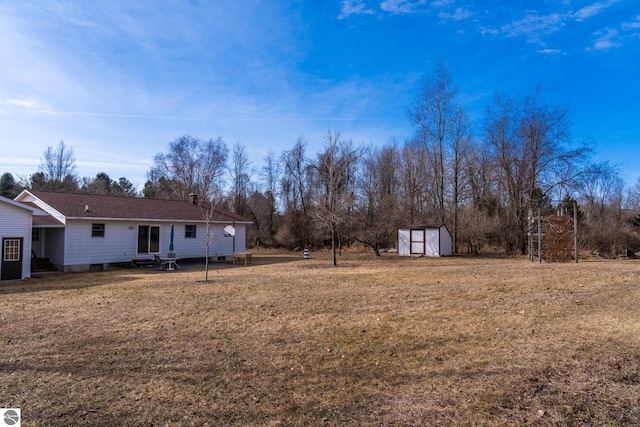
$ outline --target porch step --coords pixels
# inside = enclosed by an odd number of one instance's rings
[[[136,267],[151,267],[155,266],[156,262],[154,258],[136,258],[132,259],[132,265]]]
[[[32,258],[32,265],[31,272],[48,272],[57,271],[56,267],[51,263],[49,258]]]

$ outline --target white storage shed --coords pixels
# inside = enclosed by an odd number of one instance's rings
[[[427,256],[431,257],[446,256],[452,255],[452,238],[448,229],[445,224],[435,225],[423,225],[412,225],[398,229],[398,256]]]

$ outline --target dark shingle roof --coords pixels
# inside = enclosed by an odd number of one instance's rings
[[[32,224],[36,227],[50,227],[55,228],[62,227],[65,225],[59,221],[51,216],[34,216]]]
[[[193,204],[188,201],[138,198],[77,193],[36,191],[30,190],[31,193],[55,209],[68,218],[132,219],[190,221],[203,221],[203,209],[199,206]],[[250,223],[251,221],[227,210],[216,207],[212,220],[218,222],[243,222]]]
[[[63,227],[64,224],[52,216],[48,215],[33,215],[32,222],[33,226],[40,227]],[[40,210],[41,208],[32,202],[21,202],[24,204]]]

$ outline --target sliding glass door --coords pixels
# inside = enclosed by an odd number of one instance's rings
[[[138,225],[138,239],[137,250],[138,254],[155,253],[160,253],[160,226]]]

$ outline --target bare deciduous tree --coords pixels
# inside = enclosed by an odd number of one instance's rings
[[[452,227],[453,249],[453,253],[458,253],[459,249],[460,206],[464,192],[467,186],[468,181],[464,167],[467,156],[472,147],[472,136],[471,125],[465,111],[462,107],[458,107],[454,114],[451,130],[451,136],[450,159],[449,166],[451,178],[451,202],[452,218],[451,223]]]
[[[639,210],[640,212],[640,177],[636,182],[629,190],[627,198],[627,205],[630,209]]]
[[[262,176],[264,184],[264,192],[265,196],[269,202],[269,217],[267,226],[269,233],[269,239],[271,239],[275,231],[275,219],[277,212],[277,201],[279,194],[278,187],[281,177],[280,164],[274,152],[269,152],[264,158],[264,163]]]
[[[291,150],[283,152],[281,159],[283,170],[281,185],[281,191],[285,213],[283,224],[279,234],[281,242],[290,245],[300,245],[305,246],[310,243],[311,231],[311,216],[309,202],[311,187],[309,178],[311,165],[305,155],[306,141],[300,136]]]
[[[409,224],[416,224],[425,222],[428,214],[427,211],[428,200],[434,200],[429,196],[433,194],[432,187],[432,183],[428,176],[428,162],[425,149],[419,144],[411,142],[404,145],[400,154],[400,160],[401,170],[400,174],[401,190],[401,209],[403,210],[405,219]]]
[[[206,141],[186,135],[169,143],[169,150],[167,154],[159,153],[154,158],[154,163],[148,174],[149,182],[144,194],[153,194],[166,188],[170,189],[170,197],[186,200],[189,194],[196,194],[206,199],[210,199],[216,194],[220,194],[221,188],[221,179],[224,173],[227,159],[227,148],[222,138],[212,139]]]
[[[232,207],[234,212],[240,215],[246,215],[248,210],[247,201],[249,196],[250,170],[251,162],[250,162],[244,146],[238,143],[233,145],[231,160],[231,189]]]
[[[420,87],[417,98],[409,110],[409,117],[411,121],[417,128],[417,136],[427,151],[431,175],[431,179],[434,183],[435,206],[432,206],[436,213],[437,220],[444,224],[446,214],[445,207],[447,171],[447,159],[449,151],[454,143],[455,129],[455,123],[459,118],[460,109],[456,100],[459,90],[454,84],[450,72],[444,63],[437,62],[433,76],[427,77]]]
[[[34,189],[57,191],[72,191],[77,190],[78,185],[76,173],[75,156],[74,158],[73,148],[68,146],[61,140],[56,148],[49,146],[44,152],[44,156],[39,167],[39,173],[35,174],[31,176],[31,187]]]
[[[393,241],[402,218],[398,200],[400,187],[399,172],[399,154],[395,146],[391,145],[378,149],[371,146],[361,162],[362,170],[359,176],[359,184],[357,226],[356,240],[372,248],[377,256],[380,256],[380,250],[381,246],[389,247]]]
[[[359,156],[357,150],[353,148],[351,141],[343,140],[339,131],[333,132],[329,130],[325,138],[326,144],[325,150],[319,154],[314,167],[317,173],[317,184],[316,219],[322,227],[328,229],[330,234],[333,259],[333,265],[337,266],[337,254],[339,233],[350,218],[355,200],[355,186],[356,168]]]
[[[214,225],[217,216],[216,213],[216,203],[215,199],[205,199],[197,202],[200,209],[202,218],[204,222],[205,242],[205,282],[208,282],[209,272],[209,267],[210,247],[216,236],[216,231]]]
[[[488,241],[488,237],[496,233],[499,224],[498,217],[499,199],[497,195],[497,188],[496,171],[494,159],[490,155],[490,150],[484,142],[480,141],[467,148],[464,157],[464,165],[466,180],[468,187],[468,204],[462,214],[462,223],[459,228],[462,234],[462,241],[466,242],[468,253],[479,253],[482,248]]]
[[[563,174],[558,171],[566,169],[567,165],[577,168],[582,159],[590,153],[586,148],[570,149],[570,140],[568,110],[547,104],[542,99],[539,88],[532,95],[510,98],[500,94],[496,95],[492,104],[486,110],[484,135],[491,146],[498,170],[498,193],[502,198],[502,230],[507,253],[512,253],[517,250],[524,254],[527,249],[527,240],[525,235],[528,207],[536,208],[549,199],[551,191],[567,179],[576,179],[582,172],[577,169],[571,177],[560,178]]]

